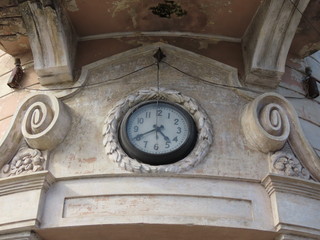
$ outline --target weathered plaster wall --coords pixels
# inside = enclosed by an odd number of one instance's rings
[[[264,156],[247,148],[241,135],[241,128],[239,124],[239,119],[242,109],[247,101],[236,94],[230,89],[221,88],[214,86],[216,82],[220,84],[235,84],[237,80],[236,69],[225,66],[226,75],[215,66],[215,62],[206,58],[194,57],[190,59],[179,52],[170,50],[165,60],[191,75],[203,78],[206,82],[188,76],[164,64],[160,64],[160,87],[177,90],[188,96],[195,98],[206,111],[210,117],[214,127],[214,142],[207,160],[186,174],[200,175],[227,176],[258,180],[267,174],[268,168]],[[119,80],[107,82],[108,80],[118,77],[150,64],[155,61],[151,53],[146,54],[142,53],[132,55],[125,53],[113,57],[114,61],[92,63],[96,66],[87,76],[88,85],[106,81],[106,83],[97,87],[91,87],[80,92],[76,97],[68,99],[64,102],[70,107],[73,117],[73,126],[63,145],[59,146],[51,155],[52,159],[49,170],[57,177],[65,177],[69,175],[126,173],[113,164],[104,153],[102,142],[102,126],[108,112],[116,102],[139,89],[157,86],[156,77],[156,65],[150,68]]]
[[[0,138],[3,136],[8,127],[12,117],[14,114],[18,106],[28,94],[28,92],[23,90],[18,90],[10,88],[7,83],[11,74],[12,69],[15,67],[14,62],[14,57],[2,51],[1,50],[0,57],[0,86],[1,84],[0,93]],[[35,73],[33,69],[33,63],[32,54],[29,52],[22,55],[16,56],[21,59],[22,66],[24,70],[24,76],[21,86],[24,87],[32,86],[38,83],[38,77]]]
[[[165,61],[180,70],[175,69],[164,63],[160,63],[159,87],[177,90],[195,99],[206,111],[213,125],[214,140],[208,155],[194,168],[178,174],[139,174],[124,170],[106,154],[103,144],[103,127],[108,111],[120,100],[138,90],[157,86],[157,68],[155,64],[141,71],[136,71],[155,62],[153,55],[158,45],[148,46],[119,54],[90,64],[84,67],[78,82],[88,85],[77,93],[68,96],[66,90],[63,99],[72,118],[71,129],[64,141],[51,152],[47,169],[55,178],[56,183],[49,188],[40,222],[38,233],[45,238],[52,239],[52,228],[66,227],[71,229],[83,225],[88,226],[106,224],[109,231],[114,223],[124,226],[137,223],[166,224],[185,226],[192,222],[196,227],[205,226],[217,227],[219,236],[223,236],[224,228],[230,229],[230,236],[234,237],[237,231],[233,228],[241,228],[243,238],[247,231],[259,231],[246,239],[252,239],[258,235],[266,239],[273,239],[275,231],[294,221],[304,228],[300,231],[311,237],[315,236],[320,228],[314,219],[319,218],[312,211],[319,201],[316,193],[317,183],[291,178],[292,185],[298,185],[300,199],[311,204],[306,207],[308,214],[300,220],[287,213],[285,209],[292,209],[293,205],[288,201],[279,201],[280,198],[294,199],[290,191],[296,191],[296,187],[291,190],[286,187],[286,177],[280,179],[281,194],[275,194],[265,177],[270,173],[269,155],[249,148],[243,134],[240,121],[244,106],[258,94],[252,92],[223,87],[220,85],[240,86],[237,74],[237,69],[211,59],[167,45],[159,43],[166,55]],[[304,74],[291,68],[304,68],[301,63],[292,58],[288,62],[288,73],[277,91],[288,98],[296,108],[308,138],[317,150],[318,135],[318,100],[306,100],[300,82]],[[19,103],[18,94],[28,91],[13,92],[11,90],[2,96],[4,105],[7,95]],[[56,233],[64,239],[63,230],[59,229]],[[308,189],[314,193],[314,198],[310,199]],[[7,113],[8,117],[0,122],[5,124],[11,115]],[[213,228],[208,228],[206,233],[209,237]],[[304,230],[312,225],[312,231]],[[31,87],[40,87],[37,82]],[[27,79],[34,80],[30,74]],[[7,109],[13,112],[15,107]],[[85,237],[78,235],[79,240]],[[129,211],[132,206],[135,210]]]

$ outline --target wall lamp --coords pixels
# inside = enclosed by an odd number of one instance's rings
[[[306,97],[309,98],[315,98],[319,96],[319,92],[317,84],[317,79],[312,76],[312,71],[310,67],[307,67],[305,70],[306,76],[303,82],[306,93]]]
[[[13,69],[9,79],[7,83],[7,85],[11,88],[18,88],[20,87],[20,83],[23,77],[23,70],[21,66],[21,62],[19,58],[16,58],[15,61],[15,68]]]

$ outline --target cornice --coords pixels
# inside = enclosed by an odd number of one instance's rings
[[[267,192],[270,196],[275,192],[279,192],[293,194],[309,198],[314,198],[312,199],[320,200],[320,183],[293,177],[284,176],[280,176],[275,174],[269,174],[269,175],[265,177],[262,181],[263,186],[265,187]]]
[[[55,182],[55,179],[53,175],[48,171],[41,171],[43,172],[39,172],[23,175],[22,175],[11,177],[0,179],[0,196],[22,192],[34,190],[40,190],[47,191],[51,185]]]
[[[227,42],[237,43],[241,43],[241,39],[239,38],[225,36],[221,35],[209,34],[202,34],[190,32],[185,32],[153,31],[145,31],[141,32],[118,32],[102,34],[95,35],[91,35],[79,37],[79,41],[88,41],[104,39],[117,38],[122,38],[143,37],[175,37],[193,39],[204,40],[208,40],[220,42],[220,41]]]

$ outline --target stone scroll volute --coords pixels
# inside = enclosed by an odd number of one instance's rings
[[[243,132],[249,146],[253,149],[266,153],[272,153],[282,149],[287,141],[288,141],[294,153],[301,162],[309,171],[312,176],[320,182],[320,159],[319,157],[305,137],[296,112],[294,108],[285,98],[278,94],[274,93],[266,93],[259,96],[246,106],[242,114],[241,121]]]
[[[4,136],[0,141],[0,170],[19,154],[21,149],[21,142],[26,142],[30,149],[36,149],[33,151],[44,151],[53,149],[63,141],[71,126],[71,117],[65,105],[53,95],[49,94],[32,94],[19,107],[14,116],[10,126]]]

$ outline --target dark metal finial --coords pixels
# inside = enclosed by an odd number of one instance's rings
[[[167,56],[162,52],[161,48],[158,48],[157,52],[152,56],[158,61],[156,62],[161,63],[159,62],[163,61],[161,60]]]

